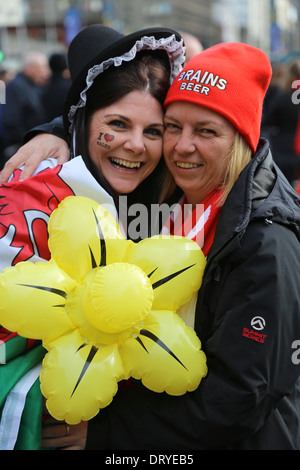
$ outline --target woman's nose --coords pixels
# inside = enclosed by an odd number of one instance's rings
[[[178,137],[175,148],[178,153],[183,154],[187,154],[191,153],[195,151],[195,145],[193,139],[193,137],[190,132],[182,131]]]
[[[129,134],[124,145],[124,149],[125,149],[135,154],[139,154],[145,151],[145,144],[143,132],[139,131],[134,131]]]

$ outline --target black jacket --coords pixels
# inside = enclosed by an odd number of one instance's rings
[[[293,103],[292,96],[293,90],[287,91],[281,90],[278,88],[273,93],[270,98],[264,106],[264,110],[262,124],[262,133],[268,138],[274,160],[287,178],[291,184],[298,179],[300,168],[300,160],[298,156],[295,152],[294,145],[299,115],[299,107]]]
[[[87,449],[162,450],[227,449],[300,449],[300,388],[299,384],[300,356],[293,347],[300,338],[300,199],[289,185],[280,171],[273,163],[268,144],[264,141],[256,155],[241,174],[222,209],[197,305],[195,329],[200,338],[208,360],[208,374],[195,392],[176,397],[151,392],[137,382],[133,388],[120,388],[112,403],[88,423]]]
[[[25,133],[35,126],[36,126],[45,122],[45,115],[41,99],[42,88],[36,85],[22,73],[20,73],[7,85],[6,92],[6,104],[3,108],[3,115],[2,117],[4,133],[4,140],[5,146],[15,145],[21,145]]]
[[[49,121],[63,114],[65,100],[67,96],[71,84],[70,80],[63,77],[61,73],[55,72],[53,74],[50,82],[43,92],[41,98],[44,108],[46,121]]]

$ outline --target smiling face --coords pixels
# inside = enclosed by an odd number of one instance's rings
[[[160,103],[147,92],[133,91],[115,103],[94,112],[90,120],[88,145],[90,158],[101,172],[112,188],[119,194],[131,193],[145,178],[151,174],[157,165],[162,155],[162,141],[164,128],[163,121],[163,114]]]
[[[166,163],[178,186],[185,192],[188,202],[192,204],[198,204],[223,182],[228,163],[228,158],[235,140],[236,130],[228,120],[216,112],[190,102],[175,102],[168,105],[165,116],[165,122],[164,145],[163,150]]]

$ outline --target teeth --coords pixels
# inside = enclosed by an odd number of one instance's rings
[[[141,164],[141,162],[131,162],[117,158],[114,157],[110,159],[112,162],[117,164],[121,166],[125,166],[127,168],[132,168],[130,169],[136,168],[140,168]]]
[[[197,168],[202,165],[200,165],[192,163],[182,162],[176,162],[176,166],[180,167],[181,168],[188,169]]]

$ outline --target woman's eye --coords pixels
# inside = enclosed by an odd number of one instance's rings
[[[200,129],[199,132],[204,134],[211,135],[216,135],[216,132],[215,131],[211,129],[206,129],[206,128],[204,129]]]
[[[169,131],[173,131],[179,129],[179,126],[178,126],[173,123],[167,123],[169,122],[165,123],[165,129]]]
[[[161,129],[155,128],[149,128],[145,130],[145,133],[148,135],[156,137],[162,137],[163,133]]]
[[[120,120],[113,120],[109,122],[109,126],[110,125],[114,127],[121,128],[126,128],[126,126],[124,122]]]

